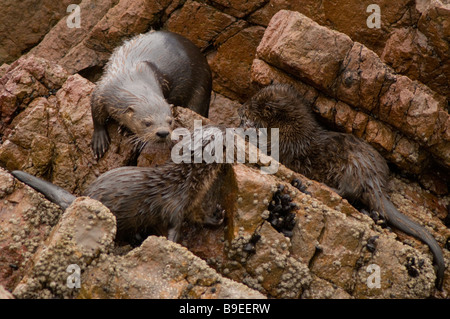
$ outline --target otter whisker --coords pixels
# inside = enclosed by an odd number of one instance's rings
[[[132,144],[135,148],[141,140],[140,139],[137,135],[133,135],[129,137],[127,142],[130,144]]]
[[[140,152],[142,152],[143,148],[144,149],[147,144],[147,142],[145,142],[141,143],[141,145],[139,151]]]

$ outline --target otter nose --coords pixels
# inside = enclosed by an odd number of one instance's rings
[[[163,130],[161,131],[156,132],[156,135],[161,138],[165,138],[169,135],[169,131]]]

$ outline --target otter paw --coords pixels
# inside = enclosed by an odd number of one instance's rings
[[[225,216],[225,210],[223,209],[222,208],[220,204],[217,204],[214,212],[211,216],[207,216],[205,220],[205,224],[215,226],[221,225],[223,223]]]
[[[100,159],[105,153],[108,149],[109,148],[110,140],[106,130],[104,129],[100,129],[102,130],[94,130],[94,132],[91,145],[94,155],[95,159]]]

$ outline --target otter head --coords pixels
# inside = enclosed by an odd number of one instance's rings
[[[310,102],[304,99],[297,90],[290,85],[284,84],[272,84],[262,89],[246,102],[238,112],[241,119],[241,127],[245,128],[252,127],[259,129],[262,128],[278,128],[279,140],[279,154],[280,158],[283,163],[289,163],[298,156],[302,156],[309,151],[309,145],[313,145],[312,140],[318,136],[321,129],[315,119],[311,109]]]
[[[171,143],[171,135],[173,128],[172,106],[173,106],[161,101],[159,104],[150,106],[145,103],[137,103],[127,106],[124,116],[123,124],[135,134],[136,140],[144,144],[154,144],[167,145]]]
[[[299,93],[291,85],[285,84],[271,84],[258,92],[244,104],[238,112],[241,120],[241,127],[272,128],[279,128],[281,133],[285,130],[291,130],[295,127],[310,122],[314,123],[314,119],[311,118],[312,114],[309,105]]]

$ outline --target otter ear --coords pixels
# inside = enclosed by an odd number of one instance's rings
[[[178,116],[176,110],[175,106],[173,104],[169,104],[170,114],[171,112],[172,117],[176,117]]]
[[[127,106],[126,111],[125,109],[125,113],[130,114],[130,115],[134,114],[135,111],[134,106]]]

